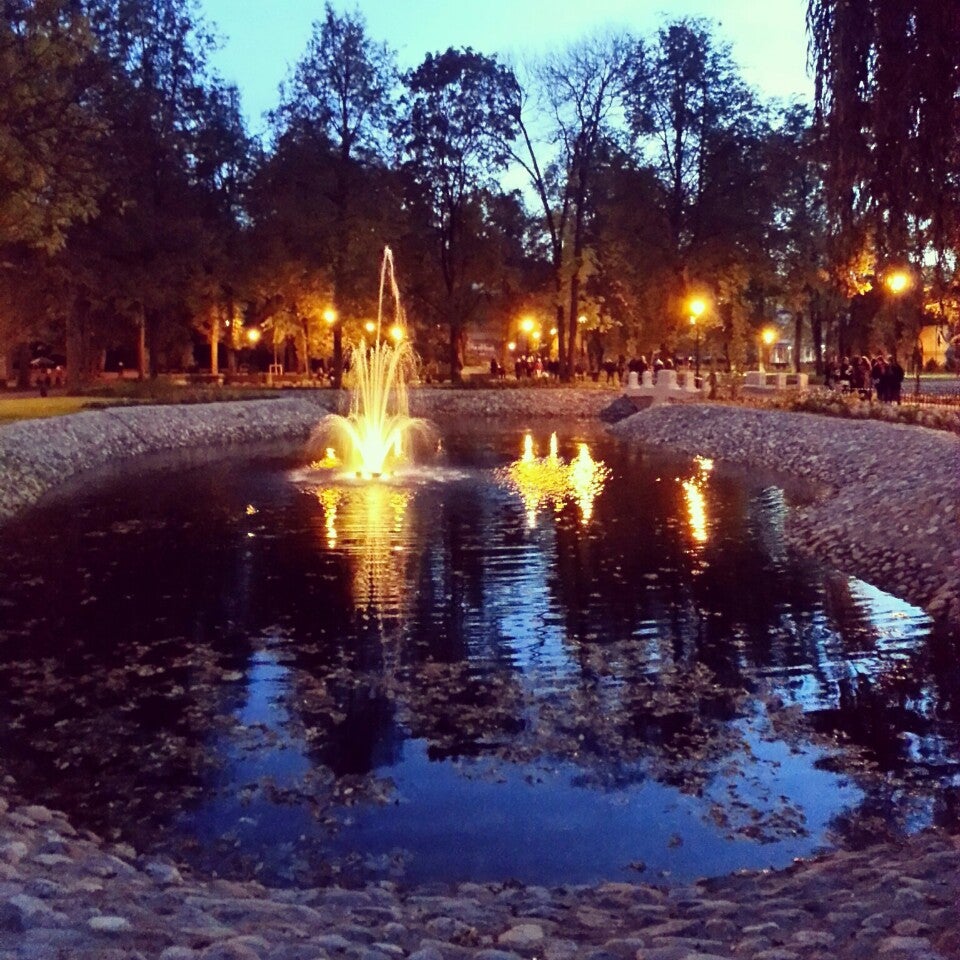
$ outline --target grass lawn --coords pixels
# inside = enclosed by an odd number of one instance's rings
[[[12,397],[0,397],[0,425],[21,420],[45,418],[70,414],[95,406],[105,405],[86,397],[49,396],[45,398],[37,396],[16,396]]]

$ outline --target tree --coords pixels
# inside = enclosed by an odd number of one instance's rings
[[[421,65],[406,75],[406,111],[396,130],[403,146],[404,170],[409,178],[410,201],[421,216],[430,240],[428,250],[439,279],[441,295],[436,318],[449,329],[449,359],[453,380],[459,381],[466,323],[477,293],[470,269],[476,247],[472,240],[468,212],[481,202],[481,188],[494,189],[493,176],[508,164],[510,142],[517,132],[513,110],[515,83],[513,74],[496,60],[469,49],[449,49],[442,54],[428,55]]]
[[[355,293],[359,273],[368,283],[371,265],[366,246],[357,242],[364,236],[357,223],[357,194],[361,183],[360,168],[365,164],[377,162],[385,152],[386,135],[393,117],[393,91],[397,84],[393,52],[384,44],[376,44],[367,36],[365,21],[360,13],[337,15],[328,0],[323,20],[315,22],[307,50],[296,67],[290,86],[282,91],[282,103],[274,119],[279,131],[296,138],[309,128],[311,139],[321,136],[328,140],[335,173],[328,188],[333,220],[331,259],[333,284],[332,307],[341,318]],[[343,364],[342,322],[334,323],[333,385],[340,386]]]
[[[649,162],[660,180],[668,247],[664,273],[653,281],[663,293],[662,315],[669,319],[665,340],[672,340],[686,314],[684,305],[691,292],[706,284],[714,289],[727,345],[742,342],[746,313],[742,306],[747,284],[768,268],[766,225],[772,217],[772,197],[764,171],[764,145],[770,129],[762,106],[741,78],[727,46],[716,42],[706,21],[683,19],[667,23],[659,30],[631,84],[627,109],[638,158]]]
[[[0,25],[0,243],[0,249],[18,246],[50,253],[62,247],[71,224],[94,216],[103,184],[96,167],[94,149],[105,128],[87,95],[90,82],[89,71],[93,42],[82,17],[74,13],[72,4],[55,0],[6,2]]]
[[[0,377],[6,380],[6,345],[18,340],[22,345],[19,364],[21,386],[28,384],[28,334],[48,336],[47,289],[41,280],[50,264],[50,258],[64,247],[71,227],[95,216],[105,184],[97,163],[97,147],[107,128],[96,109],[96,74],[92,69],[94,43],[83,19],[68,2],[57,0],[12,1],[5,4],[0,24],[0,298],[5,306],[0,317]]]
[[[595,174],[615,136],[613,125],[628,81],[631,64],[643,55],[642,47],[626,35],[600,36],[575,44],[562,53],[547,58],[537,69],[537,82],[551,115],[555,158],[545,171],[539,163],[532,134],[522,112],[527,98],[518,86],[515,110],[526,151],[513,155],[525,169],[541,203],[554,271],[557,322],[562,377],[567,381],[573,377],[584,262]]]
[[[69,386],[78,386],[93,368],[91,353],[119,321],[136,329],[140,375],[156,374],[162,354],[189,346],[189,302],[192,283],[211,237],[203,222],[209,206],[203,194],[204,158],[203,138],[220,122],[212,105],[230,96],[215,94],[206,61],[213,41],[195,12],[193,0],[86,0],[81,4],[94,30],[102,82],[98,106],[111,128],[98,161],[109,186],[97,218],[77,232],[63,254],[62,273],[71,280],[73,305],[66,308]]]
[[[826,185],[832,224],[849,249],[852,237],[860,240],[856,256],[871,260],[867,271],[882,283],[884,273],[914,263],[915,334],[924,322],[923,299],[935,301],[941,320],[957,320],[945,306],[953,302],[958,286],[957,265],[960,246],[960,21],[954,4],[939,4],[910,0],[809,0],[807,17],[812,61],[815,69],[817,118],[827,167]],[[886,337],[895,343],[901,331],[898,311],[888,311]]]
[[[956,177],[960,169],[960,19],[953,4],[935,4],[914,0],[809,0],[807,17],[816,82],[816,104],[823,131],[823,145],[829,162],[827,183],[832,210],[840,221],[860,212],[871,221],[881,257],[901,257],[910,252],[910,221],[929,221],[929,243],[937,251],[956,241],[957,219]]]

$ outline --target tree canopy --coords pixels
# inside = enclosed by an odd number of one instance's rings
[[[279,93],[266,139],[248,133],[238,92],[210,67],[216,36],[192,0],[11,0],[0,23],[0,332],[4,354],[46,348],[65,353],[72,386],[121,360],[144,376],[198,366],[214,371],[273,363],[306,373],[322,363],[339,385],[347,354],[375,313],[377,265],[385,244],[394,248],[414,347],[454,378],[477,357],[509,360],[509,344],[555,360],[564,379],[612,354],[689,353],[692,345],[688,305],[694,294],[709,304],[696,329],[712,359],[737,366],[750,359],[760,327],[775,321],[784,336],[812,344],[815,360],[844,346],[887,350],[932,318],[958,333],[960,25],[951,8],[904,0],[809,0],[811,56],[818,82],[816,110],[766,101],[747,83],[713,22],[691,17],[672,18],[642,37],[614,31],[588,36],[519,65],[466,46],[431,53],[402,74],[388,45],[373,38],[362,15],[325,4]],[[912,292],[894,304],[882,279],[896,265],[911,268]],[[535,325],[538,337],[521,337],[521,324]]]

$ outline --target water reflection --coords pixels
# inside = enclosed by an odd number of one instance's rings
[[[697,456],[694,461],[697,472],[693,477],[682,481],[682,487],[684,494],[689,522],[691,536],[696,544],[707,543],[709,527],[706,492],[707,481],[713,468],[713,460]]]
[[[508,466],[497,471],[499,482],[520,496],[526,509],[528,525],[532,529],[536,524],[537,514],[549,507],[558,513],[569,501],[577,505],[581,522],[586,523],[591,519],[595,501],[602,492],[610,473],[609,468],[601,461],[594,460],[587,443],[578,442],[576,457],[569,461],[560,458],[557,432],[550,434],[548,454],[539,458],[535,452],[535,442],[532,433],[528,432],[523,436],[523,451],[520,457]]]
[[[407,576],[402,559],[407,540],[406,523],[409,507],[414,495],[412,491],[375,482],[344,486],[326,486],[315,490],[315,497],[321,508],[323,537],[326,548],[330,550],[338,548],[348,557],[353,567],[354,597],[356,604],[374,608],[396,605],[401,601],[407,587]]]
[[[677,876],[786,862],[815,848],[833,832],[857,839],[879,817],[900,828],[956,818],[960,696],[955,654],[920,613],[865,585],[792,557],[783,545],[784,491],[738,482],[704,462],[663,462],[608,444],[550,438],[542,456],[533,433],[449,441],[446,448],[461,471],[445,483],[292,486],[284,464],[245,464],[138,483],[31,517],[30,524],[7,531],[0,566],[5,622],[0,632],[0,749],[28,794],[73,811],[83,823],[220,868],[227,860],[275,879],[315,881],[359,855],[363,870],[395,870],[394,847],[405,847],[408,878],[443,879],[470,864],[470,875],[558,882],[631,875],[627,863],[638,858]],[[685,482],[703,497],[693,504]]]

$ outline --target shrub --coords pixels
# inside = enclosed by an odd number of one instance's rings
[[[887,422],[921,426],[960,434],[960,410],[954,407],[930,405],[922,406],[907,402],[902,405],[862,400],[854,394],[843,394],[831,391],[816,390],[803,393],[780,394],[768,397],[751,396],[739,398],[739,405],[857,419],[875,419]]]

